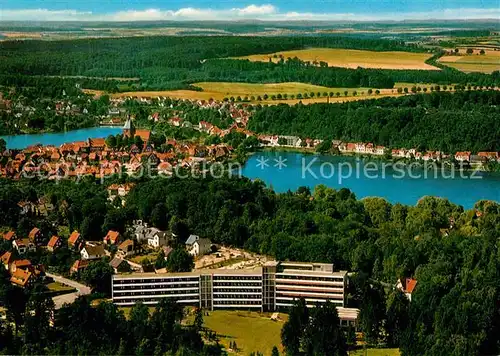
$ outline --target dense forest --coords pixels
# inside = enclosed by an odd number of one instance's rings
[[[491,75],[476,73],[466,74],[453,69],[444,68],[440,71],[403,70],[350,69],[331,67],[318,67],[305,64],[297,60],[287,60],[280,63],[265,63],[227,58],[232,57],[314,47],[357,49],[380,51],[386,50],[423,52],[428,50],[401,41],[337,36],[277,37],[155,37],[104,39],[86,39],[67,41],[8,41],[0,43],[0,85],[14,85],[18,87],[29,85],[46,86],[49,81],[73,86],[77,84],[84,88],[116,91],[190,88],[190,84],[202,81],[228,81],[262,83],[269,82],[287,82],[294,81],[334,87],[355,87],[392,88],[395,82],[451,84],[474,84],[484,86],[500,85],[500,74]],[[119,80],[104,80],[69,77],[82,76],[105,78],[123,78]],[[62,78],[39,79],[48,75]]]
[[[67,304],[54,313],[54,304],[50,296],[44,293],[40,285],[36,285],[25,291],[17,287],[12,287],[2,264],[2,275],[0,279],[0,300],[6,309],[7,320],[0,320],[0,351],[5,354],[38,355],[42,354],[53,355],[179,355],[223,355],[222,348],[217,342],[215,333],[205,330],[201,311],[196,312],[195,323],[180,325],[184,317],[182,307],[167,299],[162,300],[151,313],[147,306],[140,304],[136,305],[131,309],[129,318],[125,317],[124,312],[111,303],[103,302],[96,306],[91,304],[92,300],[82,296],[72,304]],[[207,335],[211,343],[204,343],[202,335]],[[12,320],[14,327],[10,324]]]
[[[125,208],[108,203],[105,187],[96,183],[92,178],[86,178],[78,184],[69,182],[0,181],[0,226],[17,228],[21,232],[42,224],[49,230],[57,226],[67,226],[70,230],[79,229],[86,239],[101,239],[109,228],[124,232],[126,224],[135,218],[140,218],[162,229],[170,229],[182,240],[192,233],[209,238],[216,243],[241,247],[283,260],[313,261],[333,263],[336,269],[354,271],[347,305],[361,308],[360,325],[370,344],[400,347],[403,355],[474,355],[479,353],[494,354],[499,352],[500,338],[500,264],[498,242],[500,231],[500,206],[495,202],[479,201],[473,210],[468,211],[443,199],[428,197],[421,199],[416,206],[393,205],[380,198],[367,198],[359,201],[348,189],[335,190],[318,185],[313,192],[306,188],[283,194],[276,194],[261,183],[239,178],[225,179],[158,179],[139,182],[129,195]],[[17,202],[21,200],[35,201],[43,194],[58,208],[45,217],[21,215]],[[391,287],[402,277],[413,277],[419,281],[410,303]],[[87,341],[93,329],[75,328]],[[62,348],[62,353],[73,353],[75,349]],[[120,338],[115,337],[113,347],[117,348]]]
[[[397,98],[386,98],[375,100],[367,100],[334,105],[326,104],[297,105],[293,106],[283,105],[260,107],[249,122],[249,129],[258,133],[284,134],[315,138],[344,140],[349,142],[362,141],[397,148],[417,148],[421,150],[438,150],[449,153],[460,151],[500,151],[500,127],[497,122],[500,112],[500,93],[496,91],[464,91],[455,93],[437,93],[406,96]]]

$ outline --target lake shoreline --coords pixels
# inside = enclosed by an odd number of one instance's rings
[[[343,153],[337,154],[329,152],[316,152],[313,148],[293,147],[271,147],[265,146],[254,152],[276,152],[280,151],[305,154],[310,155],[322,155],[336,157],[351,157],[358,158],[369,161],[380,161],[392,164],[401,163],[405,165],[410,165],[415,163],[423,166],[428,162],[420,160],[400,158],[400,159],[388,158],[379,155],[375,155],[350,153]],[[460,167],[463,170],[471,172],[478,171],[488,173],[500,172],[500,165],[497,170],[486,170],[483,165],[480,164],[473,167]],[[449,161],[441,161],[446,164],[443,164],[434,161],[438,167],[443,167],[448,170],[457,169],[460,168],[458,167],[453,167]]]
[[[415,205],[423,196],[432,196],[445,198],[454,203],[463,206],[468,209],[472,208],[477,201],[484,200],[500,201],[500,174],[487,172],[454,171],[439,170],[435,172],[415,166],[392,167],[391,165],[377,165],[374,160],[368,161],[352,157],[315,154],[311,155],[288,151],[266,150],[249,157],[242,170],[241,175],[253,180],[257,178],[278,193],[297,190],[300,186],[307,186],[312,190],[317,186],[321,184],[335,189],[348,188],[360,199],[374,196],[382,197],[392,203],[400,203],[408,205]]]

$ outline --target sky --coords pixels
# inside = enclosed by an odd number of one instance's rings
[[[350,21],[452,19],[496,19],[500,20],[500,0],[247,0],[78,0],[0,0],[0,21],[26,20],[37,21],[106,21],[177,20],[247,20],[251,19],[275,21],[280,20],[315,20],[334,21],[343,20]]]

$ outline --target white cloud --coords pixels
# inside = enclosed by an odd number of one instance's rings
[[[252,19],[274,21],[312,20],[331,21],[364,21],[387,20],[464,19],[500,19],[500,8],[483,9],[479,8],[463,8],[439,10],[434,10],[426,12],[391,13],[369,14],[339,13],[286,12],[281,12],[274,6],[270,4],[264,5],[250,5],[246,7],[217,10],[213,9],[203,9],[188,7],[175,10],[168,10],[152,9],[119,11],[114,13],[102,14],[72,10],[31,9],[17,10],[0,9],[0,21],[18,20],[29,21],[147,21],[170,20],[233,20]]]

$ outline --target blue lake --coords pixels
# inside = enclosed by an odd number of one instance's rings
[[[243,168],[242,175],[252,179],[260,179],[277,192],[295,191],[299,186],[307,186],[313,189],[316,185],[323,184],[334,189],[349,188],[359,198],[374,196],[382,197],[393,203],[401,203],[409,205],[415,205],[419,199],[425,196],[436,196],[445,198],[468,209],[472,208],[478,200],[484,199],[500,201],[500,174],[496,173],[472,172],[464,172],[445,170],[425,170],[414,166],[410,167],[406,166],[388,167],[382,167],[383,161],[377,160],[362,160],[352,157],[343,157],[323,155],[306,155],[299,153],[278,151],[274,152],[264,151],[251,156]],[[283,165],[279,167],[280,158]]]
[[[95,127],[91,128],[82,129],[60,133],[29,134],[23,135],[0,136],[2,138],[6,141],[7,148],[12,149],[22,149],[35,144],[50,145],[60,146],[61,144],[79,141],[84,141],[90,138],[105,138],[110,135],[115,135],[122,132],[122,127]]]

